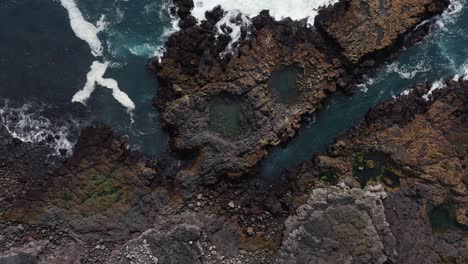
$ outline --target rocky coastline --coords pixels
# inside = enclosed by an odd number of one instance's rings
[[[161,112],[162,123],[171,133],[171,147],[175,152],[192,153],[192,166],[189,170],[201,175],[208,184],[213,184],[221,178],[235,179],[250,174],[261,159],[268,155],[268,149],[285,143],[294,136],[304,118],[320,110],[328,97],[338,91],[351,92],[364,73],[368,72],[384,61],[394,58],[403,48],[420,40],[430,29],[431,22],[420,26],[422,22],[444,11],[450,2],[444,0],[438,1],[394,1],[390,3],[375,1],[343,1],[321,10],[315,20],[315,27],[309,27],[305,21],[274,20],[266,10],[253,18],[251,27],[242,27],[243,34],[232,54],[222,55],[230,41],[229,28],[224,28],[225,33],[219,34],[216,25],[224,13],[219,7],[206,14],[206,19],[199,24],[187,11],[194,5],[191,1],[174,1],[180,20],[181,30],[170,37],[167,43],[167,50],[161,60],[155,58],[149,65],[149,69],[154,72],[162,85],[154,104]],[[224,116],[213,116],[220,106],[230,110],[231,114]],[[291,85],[285,85],[278,81],[286,75]]]
[[[296,186],[300,193],[311,191],[320,186],[336,183],[354,188],[372,189],[379,185],[378,190],[386,191],[385,198],[380,203],[385,209],[384,215],[393,235],[390,246],[399,253],[397,257],[387,254],[379,255],[393,259],[391,263],[463,263],[468,255],[467,246],[467,178],[467,144],[466,135],[468,82],[463,80],[446,80],[443,88],[431,92],[432,83],[419,84],[397,98],[380,104],[370,110],[362,121],[330,145],[327,153],[320,154],[291,173],[291,177],[297,180]]]
[[[468,259],[467,130],[468,82],[463,80],[446,80],[443,88],[432,91],[429,83],[419,84],[396,98],[380,104],[369,110],[364,120],[336,140],[326,152],[287,172],[272,185],[266,185],[256,174],[257,163],[266,156],[270,147],[287,143],[295,134],[304,118],[322,108],[328,97],[337,92],[351,93],[363,74],[396,56],[405,46],[414,44],[429,32],[431,24],[422,22],[442,12],[448,6],[448,1],[410,0],[402,1],[344,0],[321,11],[315,22],[317,29],[306,26],[305,21],[273,20],[266,10],[253,19],[252,25],[242,29],[242,37],[233,53],[222,54],[231,40],[227,34],[216,35],[215,26],[224,13],[219,7],[205,15],[208,19],[198,24],[190,14],[193,0],[174,0],[174,11],[180,19],[181,30],[169,38],[166,53],[161,61],[152,60],[148,66],[164,86],[154,101],[171,136],[170,149],[161,157],[149,157],[130,149],[126,138],[115,134],[110,127],[96,122],[83,129],[71,157],[50,160],[48,145],[24,143],[12,137],[0,125],[0,152],[9,154],[0,157],[0,174],[3,190],[0,194],[0,263],[181,263],[370,263],[465,263]],[[284,91],[273,77],[278,74],[287,78],[294,91]],[[216,112],[230,112],[228,116],[219,116]],[[355,23],[354,17],[362,18],[362,24]]]

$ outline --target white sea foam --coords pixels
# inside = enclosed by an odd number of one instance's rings
[[[83,15],[74,0],[60,0],[63,7],[67,10],[70,20],[70,25],[76,36],[89,44],[92,53],[95,57],[103,55],[103,47],[98,35],[98,33],[106,28],[106,24],[104,20],[106,16],[102,15],[100,20],[94,25],[84,19]],[[113,92],[113,96],[116,100],[130,111],[135,108],[133,101],[129,98],[127,94],[123,92],[119,89],[117,81],[109,78],[102,78],[109,65],[109,62],[102,63],[98,61],[94,61],[87,75],[87,81],[84,87],[73,96],[72,102],[80,102],[85,104],[94,90],[96,83],[112,90]]]
[[[135,109],[135,105],[131,99],[129,98],[127,94],[121,91],[116,80],[109,78],[105,78],[103,77],[109,65],[109,62],[102,63],[98,61],[94,61],[87,75],[87,81],[85,85],[82,90],[78,91],[73,97],[72,102],[79,102],[85,104],[95,89],[96,85],[97,84],[112,90],[112,95],[119,103],[125,107],[130,111]]]
[[[62,124],[54,124],[47,118],[42,115],[42,107],[30,104],[25,104],[20,107],[10,107],[6,101],[4,105],[0,110],[0,118],[1,124],[6,128],[10,135],[21,140],[21,141],[33,143],[46,142],[51,148],[55,149],[57,155],[60,154],[60,149],[66,149],[69,156],[72,152],[73,145],[69,138],[70,126]],[[47,139],[52,136],[54,140],[49,140]],[[78,125],[72,121],[74,127]]]
[[[95,25],[85,20],[80,10],[76,4],[74,0],[60,0],[61,4],[67,11],[69,16],[70,22],[71,27],[77,37],[87,42],[91,49],[92,54],[95,56],[101,56],[103,51],[102,43],[98,37],[99,32],[105,29],[106,25],[104,21],[105,17],[101,15],[101,19]]]
[[[160,62],[166,50],[165,43],[170,36],[174,33],[180,30],[179,23],[179,19],[177,16],[173,16],[170,11],[170,10],[173,6],[174,5],[170,2],[164,2],[159,14],[162,18],[165,14],[169,14],[171,21],[171,26],[164,29],[163,33],[160,37],[161,43],[164,43],[154,49],[153,52],[152,57],[154,57],[158,58]]]
[[[443,79],[438,79],[440,80],[435,81],[432,85],[429,91],[424,95],[423,96],[423,100],[424,98],[427,102],[429,99],[429,97],[435,90],[440,89],[445,87],[445,84]]]
[[[210,10],[219,5],[225,10],[225,15],[217,25],[219,31],[221,32],[220,27],[224,24],[230,26],[233,30],[230,34],[232,40],[230,44],[238,40],[241,34],[241,26],[250,24],[250,19],[257,15],[263,10],[268,9],[271,16],[277,20],[280,20],[288,17],[294,20],[298,20],[307,19],[309,25],[313,25],[316,14],[317,15],[319,8],[336,3],[339,0],[301,0],[295,1],[273,0],[259,0],[255,1],[235,0],[194,0],[195,7],[192,11],[192,14],[199,22],[205,19],[205,12]],[[242,21],[240,24],[233,21],[240,15]]]
[[[458,15],[462,13],[463,7],[466,1],[467,0],[451,0],[449,6],[443,13],[441,16],[441,18],[436,20],[436,25],[443,30],[447,30],[446,25],[446,24],[450,24],[455,22],[455,20],[458,16]]]
[[[235,0],[194,0],[195,6],[191,14],[200,21],[205,19],[205,12],[210,10],[219,5],[226,11],[228,16],[240,13],[247,18],[251,18],[259,14],[263,10],[268,9],[271,16],[277,20],[280,20],[288,17],[294,20],[308,19],[308,24],[313,25],[315,16],[316,16],[320,7],[326,6],[338,2],[337,0],[301,0],[295,1],[273,0],[259,0],[255,1]]]
[[[463,78],[463,80],[468,80],[468,62],[467,62],[462,66],[461,75]]]
[[[406,89],[408,90],[404,90],[403,93],[402,91],[400,95],[409,95],[409,93],[410,93],[412,89]]]
[[[415,66],[411,65],[402,65],[397,61],[394,62],[388,65],[387,66],[387,72],[390,73],[397,73],[401,79],[413,79],[418,73],[422,73],[430,71],[430,67],[428,63],[427,64],[424,60],[420,60]]]
[[[370,86],[371,86],[384,80],[385,77],[387,72],[381,72],[372,77],[367,76],[369,75],[364,75],[363,78],[363,82],[359,84],[356,84],[356,87],[360,89],[359,90],[363,92],[367,92]]]

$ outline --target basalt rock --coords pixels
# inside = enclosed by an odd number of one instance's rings
[[[0,184],[1,188],[0,195],[0,218],[4,216],[12,207],[15,202],[25,198],[28,192],[38,186],[44,185],[43,180],[48,172],[54,169],[54,164],[46,158],[53,151],[46,144],[38,144],[24,143],[20,140],[11,136],[4,126],[0,124]]]
[[[235,229],[232,225],[225,222],[225,219],[217,218],[213,215],[204,215],[193,213],[182,213],[178,215],[162,218],[161,221],[155,220],[157,228],[146,230],[143,234],[136,238],[129,241],[114,251],[106,263],[112,264],[117,263],[156,263],[177,264],[217,263],[220,259],[232,257],[238,254],[239,239]]]
[[[304,117],[316,112],[329,95],[341,89],[348,91],[361,76],[360,63],[352,67],[342,64],[346,55],[325,32],[336,32],[341,34],[339,30],[359,21],[348,14],[343,6],[360,1],[343,1],[322,11],[341,23],[329,23],[319,16],[320,31],[307,26],[305,21],[276,21],[269,16],[268,11],[264,11],[252,20],[252,27],[242,29],[245,31],[232,53],[225,52],[231,40],[227,34],[229,30],[215,38],[218,33],[216,24],[222,16],[222,11],[219,7],[206,14],[206,20],[198,24],[183,28],[168,39],[166,52],[161,60],[153,60],[149,65],[149,69],[155,72],[162,85],[154,102],[161,112],[162,123],[171,133],[171,148],[179,154],[191,153],[192,165],[187,168],[211,185],[221,177],[236,178],[251,173],[259,161],[268,154],[268,148],[284,143],[294,136]],[[395,19],[400,14],[394,12],[394,4],[384,5],[380,10],[386,10],[399,32],[395,37],[392,28],[383,28],[384,35],[395,40],[411,30],[423,19],[443,11],[444,4],[430,9],[425,1],[415,1],[404,13],[409,16],[418,15],[418,19],[402,20]],[[393,40],[378,44],[384,49],[394,50]],[[379,16],[371,16],[368,21],[378,23]],[[373,56],[374,50],[364,50],[363,55]],[[181,17],[181,23],[186,23],[187,18]]]
[[[45,145],[15,142],[5,130],[3,147],[11,153],[14,162],[4,162],[0,167],[9,181],[4,182],[4,206],[0,219],[0,263],[20,262],[57,264],[86,263],[153,263],[156,259],[161,263],[219,263],[222,259],[236,262],[262,263],[271,261],[280,236],[285,213],[271,191],[258,178],[236,184],[222,183],[214,189],[208,188],[196,181],[196,177],[189,177],[189,182],[185,185],[179,165],[184,164],[168,154],[156,160],[150,159],[128,148],[126,137],[117,136],[108,126],[96,123],[82,130],[72,156],[52,163],[47,160],[48,154],[53,151]],[[274,207],[275,217],[265,211]],[[241,248],[257,254],[240,253]]]
[[[283,243],[275,263],[283,263],[288,264],[303,263],[393,263],[397,255],[395,249],[395,239],[386,220],[385,211],[382,200],[386,198],[386,193],[376,187],[369,190],[363,190],[358,188],[336,187],[314,189],[307,202],[298,208],[296,214],[286,219]]]
[[[315,26],[321,30],[329,39],[333,40],[342,51],[342,55],[346,60],[352,64],[362,63],[364,60],[373,59],[381,60],[385,58],[385,54],[401,45],[405,36],[416,28],[425,30],[424,26],[418,26],[424,21],[435,15],[442,13],[449,4],[449,0],[394,0],[390,1],[384,0],[345,0],[338,3],[335,7],[323,10],[317,15]]]
[[[450,80],[445,82],[445,88],[431,91],[432,84],[421,84],[406,92],[395,100],[382,103],[369,111],[365,119],[330,146],[327,154],[316,157],[314,170],[317,175],[330,174],[336,175],[343,181],[351,185],[364,187],[372,182],[381,182],[388,192],[388,197],[384,202],[387,218],[397,242],[396,250],[398,254],[397,263],[448,262],[467,258],[468,202],[467,175],[466,171],[468,150],[467,140],[468,132],[467,128],[468,82],[463,80],[457,81]]]
[[[63,229],[67,228],[80,235],[80,239],[95,239],[108,236],[112,239],[117,240],[127,237],[130,233],[144,230],[148,227],[151,216],[156,214],[163,206],[169,202],[167,191],[150,187],[157,175],[156,170],[147,164],[145,159],[127,149],[126,139],[115,135],[109,127],[99,124],[94,124],[90,127],[83,129],[76,145],[74,154],[62,164],[53,170],[49,170],[43,177],[40,184],[33,186],[30,190],[21,188],[26,193],[21,199],[17,199],[5,215],[6,220],[27,225],[39,225]]]

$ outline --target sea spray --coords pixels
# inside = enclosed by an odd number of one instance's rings
[[[205,12],[210,11],[218,5],[225,11],[224,17],[219,21],[217,25],[219,32],[221,32],[221,25],[225,24],[230,27],[231,27],[232,31],[230,34],[232,40],[228,48],[241,37],[241,27],[250,24],[250,19],[258,15],[263,10],[269,10],[270,15],[277,20],[281,20],[286,18],[290,18],[293,20],[300,20],[307,19],[309,27],[314,24],[314,20],[320,8],[334,4],[339,0],[303,0],[295,1],[273,0],[260,0],[256,1],[234,0],[195,0],[194,3],[195,6],[192,11],[191,14],[200,22],[205,19]],[[242,23],[233,22],[239,17],[242,21]]]

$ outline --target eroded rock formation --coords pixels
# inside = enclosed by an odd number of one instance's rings
[[[214,27],[224,12],[219,8],[207,14],[207,20],[198,25],[190,13],[194,1],[177,0],[175,11],[181,19],[181,30],[169,39],[166,53],[160,64],[154,60],[150,65],[166,86],[155,101],[172,136],[172,148],[178,152],[180,161],[170,153],[156,159],[143,156],[129,149],[125,138],[114,134],[109,127],[97,124],[83,130],[72,157],[54,162],[47,159],[48,146],[23,143],[13,138],[0,126],[0,150],[8,155],[0,156],[0,175],[5,192],[0,192],[0,263],[216,263],[302,263],[310,261],[365,263],[394,263],[461,262],[467,259],[467,197],[466,188],[467,82],[448,81],[446,89],[434,91],[426,97],[430,84],[419,85],[408,94],[382,104],[370,110],[364,121],[336,141],[327,152],[297,169],[296,177],[282,178],[274,187],[266,186],[260,179],[239,177],[251,172],[267,153],[268,147],[283,143],[295,134],[303,117],[319,110],[327,96],[339,89],[348,89],[365,69],[388,57],[402,45],[402,38],[426,18],[443,11],[447,1],[400,1],[348,0],[326,10],[317,20],[320,31],[306,27],[305,22],[275,21],[265,12],[254,18],[252,28],[243,28],[243,35],[234,55],[219,56],[231,40],[225,33],[215,38]],[[355,15],[364,21],[363,26],[348,20]],[[227,176],[238,181],[218,181],[221,176]],[[370,36],[368,41],[359,41],[363,34]],[[343,34],[353,25],[348,35]]]
[[[431,95],[427,94],[432,85],[428,84],[417,85],[412,91],[400,96],[397,100],[383,103],[369,111],[365,120],[331,145],[327,155],[319,155],[315,160],[315,170],[318,175],[335,175],[352,186],[365,186],[371,182],[382,182],[389,193],[384,203],[388,222],[397,241],[398,263],[407,263],[451,261],[468,256],[466,231],[468,226],[467,221],[468,194],[467,189],[467,128],[468,82],[462,80],[458,81],[448,80],[445,88],[433,91]],[[412,247],[415,251],[407,252]]]
[[[437,1],[429,0],[395,0],[389,1],[385,0],[365,1],[360,1],[346,0],[338,3],[334,9],[328,9],[321,12],[315,25],[326,34],[328,38],[335,40],[342,52],[343,57],[349,62],[353,64],[359,63],[367,59],[373,59],[380,60],[384,58],[375,55],[384,55],[390,51],[402,41],[402,37],[411,31],[422,22],[438,14],[449,4],[449,0],[441,0]]]
[[[206,14],[206,20],[197,25],[191,16],[184,11],[180,14],[182,30],[170,37],[167,43],[167,51],[161,61],[153,60],[149,66],[157,75],[163,86],[154,104],[162,111],[162,121],[171,133],[171,148],[180,153],[194,153],[191,171],[202,176],[207,183],[212,183],[223,176],[235,178],[249,173],[268,152],[269,147],[281,144],[294,136],[303,118],[319,110],[328,95],[342,89],[349,91],[351,86],[369,66],[374,66],[376,62],[364,61],[357,63],[364,57],[381,61],[387,58],[402,47],[402,39],[425,19],[442,12],[448,3],[444,1],[412,1],[406,4],[373,0],[363,1],[345,1],[323,10],[316,20],[320,30],[307,26],[305,21],[299,22],[286,19],[278,22],[273,20],[266,10],[252,20],[252,28],[243,28],[243,34],[234,53],[223,53],[231,39],[228,34],[218,34],[216,25],[224,13],[219,7]],[[359,40],[373,35],[377,31],[383,36],[376,43]],[[354,20],[355,6],[379,7],[363,14],[361,9]],[[358,59],[346,58],[359,49]],[[376,50],[388,50],[385,54],[376,54]],[[352,42],[337,36],[349,36]],[[355,64],[341,63],[350,59]],[[281,83],[282,79],[288,79],[288,84]],[[340,48],[345,42],[347,50]],[[377,29],[382,23],[388,26]],[[185,6],[180,10],[186,10],[191,5]],[[428,23],[423,29],[427,32]],[[330,38],[333,33],[338,37]]]
[[[393,263],[397,254],[395,250],[396,241],[386,220],[385,211],[382,200],[386,198],[386,194],[379,186],[371,187],[367,190],[355,188],[344,187],[317,188],[313,190],[306,203],[298,208],[296,214],[286,219],[283,242],[275,263],[293,264],[308,263]]]

